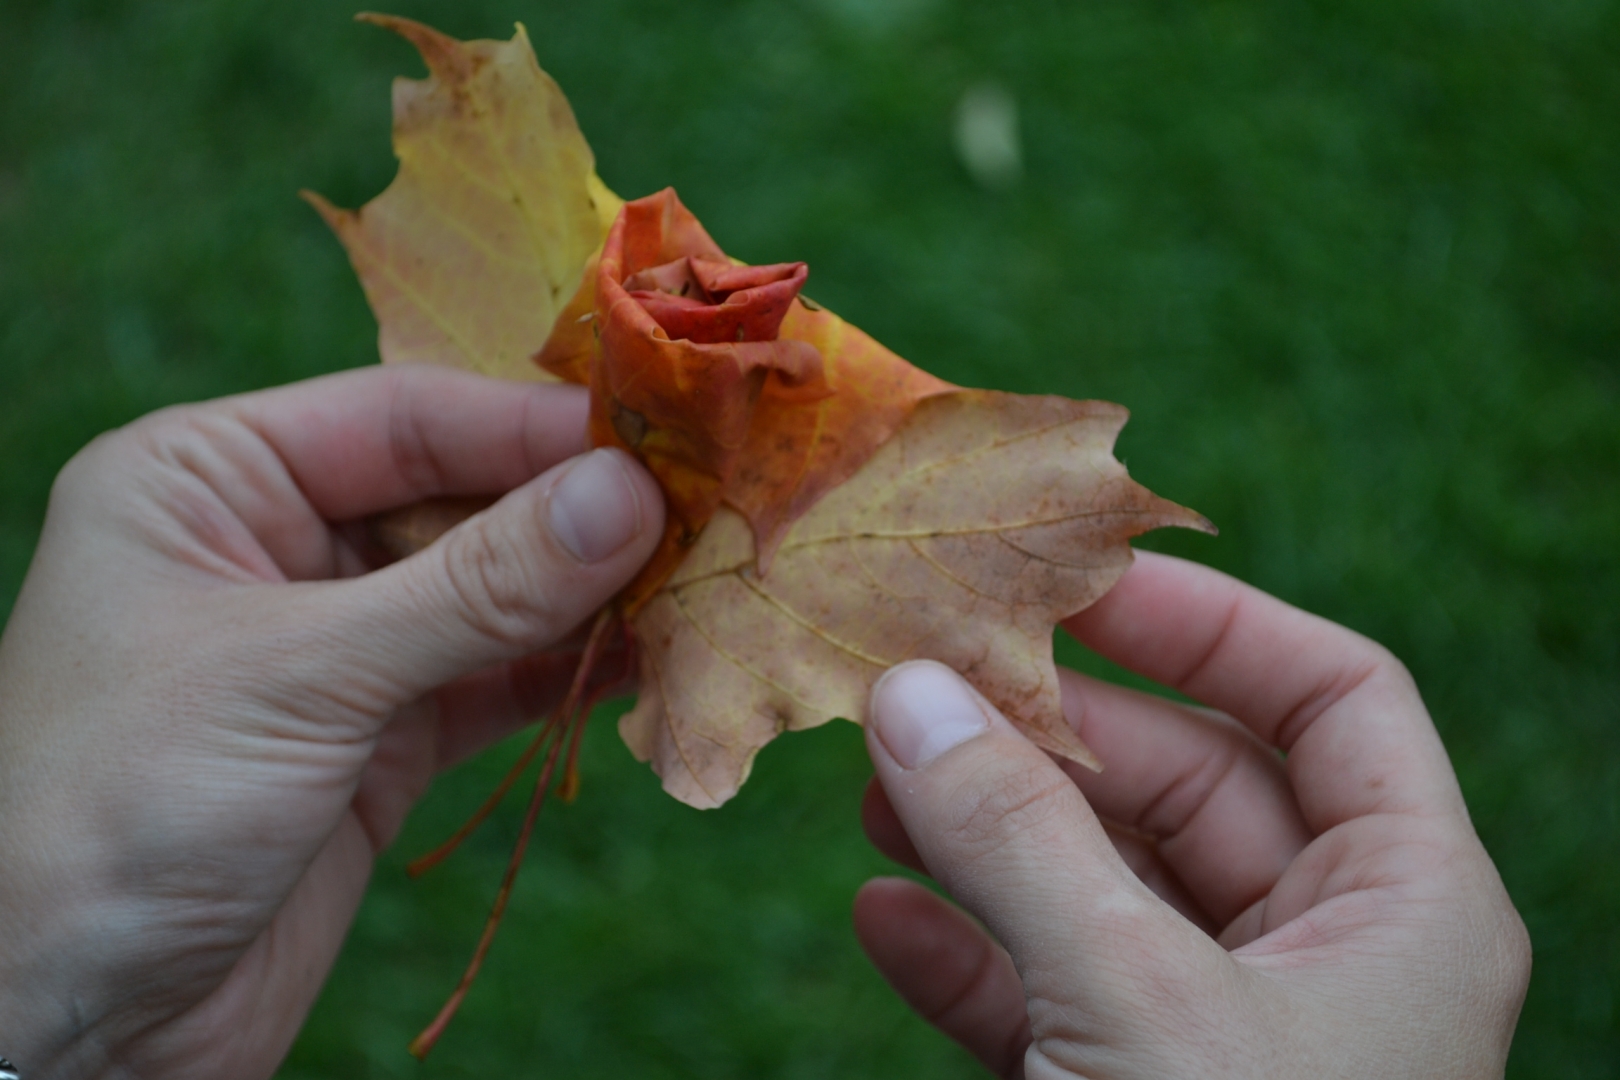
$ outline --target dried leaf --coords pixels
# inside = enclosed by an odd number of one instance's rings
[[[422,500],[407,506],[373,515],[364,522],[363,546],[373,562],[380,562],[402,559],[428,546],[456,525],[493,504],[495,498],[488,496],[443,496]]]
[[[840,715],[860,722],[871,682],[894,662],[934,657],[963,672],[1037,742],[1055,753],[1096,764],[1060,717],[1050,639],[1053,624],[1097,599],[1130,564],[1129,537],[1168,524],[1211,530],[1207,521],[1136,486],[1110,452],[1126,413],[1116,405],[959,390],[908,364],[853,326],[799,296],[804,264],[746,267],[729,258],[670,190],[624,205],[595,178],[591,155],[558,88],[537,66],[521,25],[512,42],[458,42],[407,19],[363,15],[408,37],[428,61],[430,80],[395,82],[396,150],[402,166],[393,186],[356,214],[309,195],[346,243],[378,318],[384,360],[425,360],[511,376],[553,375],[592,386],[592,441],[633,451],[659,479],[671,510],[663,546],[618,603],[642,647],[642,697],[620,727],[637,756],[652,761],[671,793],[696,806],[716,806],[736,792],[759,749],[780,731],[814,726]],[[432,504],[375,524],[373,540],[402,552],[435,535],[467,508]]]
[[[431,72],[428,80],[397,79],[394,84],[394,148],[401,168],[389,188],[358,211],[341,210],[312,192],[303,193],[343,241],[379,323],[379,348],[384,362],[424,362],[457,366],[505,378],[549,379],[531,360],[581,281],[582,273],[621,203],[594,175],[594,158],[559,87],[539,67],[522,24],[509,42],[461,42],[406,18],[366,14],[359,18],[395,31],[416,45]]]
[[[813,400],[781,393],[768,383],[757,404],[739,464],[725,489],[725,502],[748,518],[754,532],[760,573],[767,571],[786,529],[829,491],[852,476],[905,421],[920,400],[956,389],[950,384],[910,364],[855,327],[819,305],[809,306],[802,300],[787,312],[779,337],[814,345],[822,356],[825,395]]]
[[[605,245],[594,285],[594,318],[563,315],[538,361],[560,376],[592,385],[592,442],[627,449],[646,463],[663,487],[671,509],[662,546],[622,599],[632,614],[682,559],[722,500],[742,512],[755,528],[761,568],[766,567],[784,530],[822,495],[852,474],[924,398],[952,387],[906,362],[820,306],[794,301],[807,276],[803,263],[751,267],[731,261],[670,189],[626,204]]]
[[[806,343],[776,340],[777,328],[804,280],[804,266],[734,267],[671,190],[625,204],[604,245],[595,281],[596,341],[590,366],[592,442],[598,446],[617,446],[637,456],[660,483],[666,499],[666,531],[660,547],[619,599],[627,611],[634,611],[679,563],[718,507],[743,448],[755,404],[769,385],[773,393],[824,396],[821,355]]]
[[[633,619],[641,653],[641,697],[621,722],[621,734],[638,758],[651,761],[670,794],[696,807],[717,807],[737,791],[759,749],[782,731],[811,728],[839,716],[862,722],[870,686],[888,667],[907,659],[932,658],[959,670],[1039,746],[1096,768],[1096,762],[1063,720],[1052,656],[1052,627],[1104,594],[1131,563],[1130,537],[1170,524],[1212,531],[1202,516],[1156,497],[1130,479],[1110,451],[1127,411],[1108,403],[963,390],[922,402],[908,423],[851,478],[830,492],[787,531],[768,574],[757,573],[751,530],[739,515],[721,511],[685,561]]]
[[[1113,404],[957,389],[917,369],[802,295],[804,263],[749,268],[730,260],[670,190],[624,205],[595,178],[591,155],[558,88],[537,66],[521,24],[512,42],[457,42],[410,20],[364,15],[415,42],[433,76],[395,82],[395,147],[402,167],[391,187],[356,214],[305,193],[346,244],[378,319],[383,360],[426,360],[511,377],[559,377],[591,386],[591,439],[634,452],[660,482],[668,507],[666,536],[640,577],[595,619],[569,694],[489,802],[426,865],[450,852],[544,749],[544,766],[493,910],[460,986],[411,1049],[424,1056],[457,1010],[488,951],[545,794],[560,766],[564,798],[578,788],[573,764],[589,708],[592,664],[623,619],[640,647],[640,699],[619,727],[633,753],[652,763],[670,794],[696,807],[719,806],[739,790],[759,749],[782,731],[811,728],[841,715],[861,723],[871,685],[891,665],[931,657],[960,671],[1040,747],[1097,768],[1097,762],[1063,719],[1052,657],[1053,625],[1101,597],[1131,563],[1130,537],[1165,525],[1214,530],[1202,516],[1159,498],[1131,480],[1110,452],[1127,413]],[[370,543],[399,555],[427,544],[477,504],[439,500],[372,521]]]

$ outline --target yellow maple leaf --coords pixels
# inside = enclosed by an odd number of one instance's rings
[[[546,341],[558,314],[575,294],[584,270],[622,202],[595,176],[593,156],[559,87],[539,66],[522,24],[510,41],[460,41],[412,20],[364,13],[358,18],[395,31],[418,48],[431,74],[427,80],[397,79],[393,85],[394,149],[401,167],[390,187],[358,211],[338,209],[313,191],[303,193],[341,237],[379,323],[379,349],[384,362],[425,362],[464,368],[500,377],[533,380],[553,379],[530,360]]]

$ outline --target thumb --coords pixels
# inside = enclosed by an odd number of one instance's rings
[[[630,456],[616,449],[598,449],[560,464],[454,528],[427,549],[379,571],[344,583],[350,594],[339,598],[343,620],[356,629],[344,637],[364,649],[362,665],[384,681],[384,694],[403,703],[463,675],[546,648],[567,636],[629,582],[654,550],[663,531],[664,505],[657,483]]]
[[[1045,1053],[1087,1076],[1096,1062],[1073,1059],[1127,1042],[1163,1040],[1178,997],[1189,1006],[1206,995],[1233,964],[1216,944],[1143,887],[1120,859],[1095,814],[1063,771],[953,671],[935,662],[919,661],[897,666],[874,686],[867,741],[880,783],[927,868],[945,889],[988,927],[1012,957],[1029,1000],[1033,1054]]]

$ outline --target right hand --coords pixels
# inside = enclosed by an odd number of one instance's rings
[[[1004,1078],[1066,1078],[1421,1078],[1501,1077],[1530,972],[1529,937],[1471,823],[1446,753],[1407,671],[1382,647],[1207,568],[1146,552],[1109,595],[1066,625],[1094,651],[1211,707],[1220,714],[1063,672],[1064,706],[1070,722],[1108,767],[1101,775],[1052,761],[948,668],[922,661],[899,666],[876,685],[867,740],[877,775],[863,811],[869,835],[893,859],[930,874],[989,931],[919,883],[893,878],[870,881],[856,897],[856,931],[874,963],[907,1002]]]

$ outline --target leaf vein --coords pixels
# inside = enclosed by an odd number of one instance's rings
[[[519,181],[518,175],[503,145],[495,133],[489,111],[483,109],[480,114],[481,126],[485,129],[503,173],[510,188],[512,197],[524,222],[537,262],[549,271],[550,266],[547,254],[549,246],[544,231],[536,220],[528,204]],[[525,35],[525,47],[529,48]]]
[[[736,573],[738,580],[792,621],[832,647],[866,663],[883,669],[892,665],[888,660],[872,656],[855,646],[835,637],[769,593],[742,573]]]
[[[916,555],[940,574],[969,592],[981,598],[997,603],[1005,603],[997,597],[978,588],[959,576],[938,560],[932,556],[914,539],[908,539],[907,544]]]
[[[496,248],[484,239],[479,230],[444,210],[437,202],[429,202],[425,208],[427,215],[441,222],[485,258],[517,270],[524,270],[533,267],[531,263]]]
[[[1042,519],[956,528],[934,528],[887,531],[868,531],[832,534],[784,544],[781,550],[785,553],[796,549],[832,543],[868,540],[906,541],[941,537],[995,534],[1024,529],[1055,525],[1092,518],[1115,516],[1137,516],[1163,513],[1159,508],[1111,508],[1089,510]]]
[[[487,370],[493,368],[493,364],[485,357],[416,289],[396,268],[393,263],[379,252],[372,250],[372,257],[382,273],[410,303],[416,307],[476,366]]]
[[[663,673],[652,650],[648,650],[648,658],[658,685],[658,691],[662,707],[661,712],[665,727],[669,733],[671,742],[694,783],[714,802],[720,801],[704,783],[686,753],[674,721],[674,712],[671,699],[668,693]],[[677,610],[681,611],[679,598],[674,598],[677,606]]]
[[[813,712],[814,707],[790,689],[752,666],[723,647],[708,631],[689,609],[679,594],[684,585],[668,590],[679,612],[716,654],[750,677],[778,691],[798,705]]]

